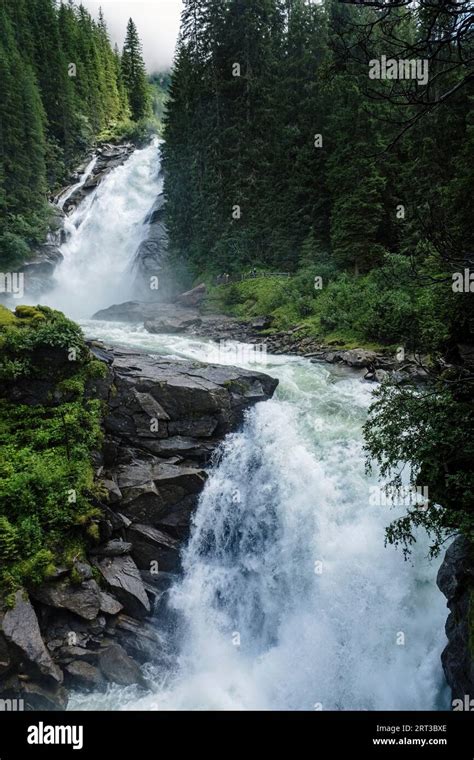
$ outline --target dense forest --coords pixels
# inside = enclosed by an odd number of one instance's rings
[[[137,31],[132,18],[128,23],[123,51],[112,48],[103,14],[95,22],[82,5],[77,6],[73,1],[57,3],[53,0],[0,0],[0,214],[2,221],[0,236],[0,258],[3,267],[15,265],[28,256],[32,244],[44,239],[49,217],[47,195],[65,184],[72,168],[82,161],[97,139],[134,138],[151,112],[151,92],[147,80]]]
[[[389,9],[383,2],[353,5],[332,0],[317,3],[306,0],[186,0],[170,93],[164,152],[168,222],[176,267],[181,276],[213,278],[223,272],[238,274],[255,268],[293,273],[291,280],[257,287],[245,284],[224,289],[221,302],[241,314],[271,313],[277,328],[304,325],[309,332],[337,345],[390,345],[419,356],[435,390],[421,397],[413,390],[383,386],[366,432],[370,451],[387,475],[401,460],[413,463],[414,476],[430,484],[432,499],[429,511],[415,510],[388,530],[389,540],[411,545],[413,524],[423,523],[437,534],[433,550],[438,550],[443,528],[463,526],[472,534],[472,477],[469,473],[473,452],[472,364],[465,347],[472,343],[473,311],[470,285],[459,285],[472,261],[474,234],[469,200],[473,189],[474,87],[468,3],[440,2],[400,3]],[[379,67],[391,60],[414,67],[407,72],[384,74]],[[434,503],[442,503],[451,511],[439,512]]]

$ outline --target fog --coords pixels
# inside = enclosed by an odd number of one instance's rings
[[[132,17],[137,27],[143,46],[144,57],[149,73],[169,68],[172,62],[179,28],[182,0],[82,0],[82,3],[96,19],[98,15],[99,7],[102,7],[107,24],[112,43],[118,43],[120,49],[122,49],[128,18]]]

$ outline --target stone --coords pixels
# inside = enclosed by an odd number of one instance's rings
[[[131,544],[120,539],[113,539],[104,544],[98,546],[90,551],[91,556],[110,557],[122,556],[130,553],[132,546]]]
[[[458,537],[452,543],[448,549],[437,576],[437,582],[440,589],[447,598],[450,611],[446,625],[446,632],[448,643],[443,652],[441,658],[446,679],[452,691],[452,699],[463,699],[465,694],[474,695],[474,654],[472,650],[472,600],[474,596],[474,547],[465,537]]]
[[[35,711],[39,710],[44,711],[65,711],[68,701],[68,693],[66,689],[60,685],[54,686],[50,686],[43,683],[39,684],[33,680],[22,683],[19,695],[24,700],[26,709]]]
[[[362,349],[354,349],[350,350],[344,351],[341,354],[341,360],[345,363],[354,368],[365,368],[371,366],[376,359],[376,353],[373,351]]]
[[[251,328],[258,331],[267,329],[271,326],[272,322],[271,318],[267,316],[263,316],[255,319],[251,322]]]
[[[74,570],[77,575],[81,580],[83,582],[93,579],[92,569],[90,565],[86,562],[82,562],[76,561],[73,566]]]
[[[62,682],[62,672],[54,663],[43,641],[36,614],[31,603],[23,590],[18,590],[15,595],[15,602],[13,607],[5,612],[0,623],[0,629],[8,642],[16,647],[27,662],[39,671],[43,675],[58,683]]]
[[[161,518],[170,512],[185,499],[191,495],[196,500],[204,485],[206,474],[200,469],[164,463],[155,458],[144,462],[134,461],[128,465],[123,465],[117,468],[117,477],[123,496],[121,507],[123,514],[133,522],[144,522],[151,525],[159,523]]]
[[[117,504],[121,500],[122,496],[120,489],[115,481],[108,478],[101,478],[101,483],[107,491],[108,498],[109,504]]]
[[[198,318],[182,318],[178,317],[174,318],[166,318],[162,317],[151,321],[150,320],[146,321],[144,325],[147,332],[154,334],[180,334],[185,333],[192,327],[197,327],[202,321]]]
[[[75,660],[65,666],[65,675],[68,685],[77,688],[89,690],[99,690],[105,686],[106,680],[100,670],[92,664],[82,660]]]
[[[181,294],[176,299],[177,303],[183,306],[188,307],[194,307],[198,306],[205,300],[207,293],[207,289],[206,284],[202,283],[191,290]]]
[[[67,610],[87,620],[93,620],[98,616],[100,608],[100,591],[96,582],[92,579],[85,582],[78,586],[72,584],[67,579],[54,583],[45,583],[32,589],[32,596],[38,601],[50,607]]]
[[[105,592],[101,592],[100,597],[100,611],[109,615],[116,615],[123,610],[123,605],[111,595]]]
[[[127,535],[133,546],[132,555],[138,567],[141,569],[149,571],[153,563],[157,563],[158,570],[166,572],[176,572],[179,568],[179,560],[180,542],[158,529],[148,525],[132,524],[127,531]]]
[[[121,645],[117,644],[113,644],[103,649],[99,652],[98,663],[101,670],[108,682],[116,683],[120,685],[127,686],[137,684],[145,688],[147,687],[147,683],[138,665],[134,662]]]
[[[151,661],[157,661],[166,652],[166,643],[157,631],[155,625],[147,621],[139,621],[134,618],[122,613],[118,617],[115,630],[117,638],[128,654],[138,661],[144,663]]]
[[[146,591],[138,569],[135,563],[130,556],[121,557],[106,558],[96,563],[105,580],[115,596],[123,606],[124,610],[133,617],[142,618],[150,613],[150,605]]]

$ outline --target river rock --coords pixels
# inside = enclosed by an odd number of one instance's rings
[[[34,598],[44,604],[54,608],[67,610],[87,620],[93,620],[98,616],[100,609],[100,590],[95,580],[88,580],[79,586],[74,586],[68,579],[54,583],[46,583],[34,588],[31,593]]]
[[[194,308],[202,304],[206,297],[207,293],[207,286],[203,283],[196,287],[191,290],[181,294],[177,296],[176,301],[178,304],[182,306]]]
[[[68,701],[68,692],[64,687],[60,686],[53,687],[45,683],[39,683],[35,681],[27,681],[21,683],[18,696],[24,700],[26,709],[31,710],[65,711]]]
[[[139,667],[130,657],[121,645],[115,643],[106,647],[99,652],[98,663],[101,671],[107,682],[110,682],[125,686],[137,684],[145,688],[147,687],[147,683]]]
[[[61,670],[56,666],[47,650],[42,638],[37,616],[29,600],[24,591],[20,590],[16,592],[14,605],[11,609],[7,609],[0,621],[0,629],[3,633],[5,640],[16,647],[28,664],[39,670],[42,675],[57,683],[61,683],[63,678]]]
[[[63,256],[56,243],[46,242],[34,248],[31,258],[27,262],[22,265],[19,271],[24,275],[24,282],[25,296],[33,299],[38,298],[41,294],[50,290],[53,284],[53,277],[55,269],[59,263],[63,260]]]
[[[127,556],[123,557],[105,558],[97,563],[98,567],[113,594],[120,602],[123,606],[124,610],[133,617],[142,618],[150,613],[150,604],[138,569],[135,563],[131,557]]]
[[[167,534],[149,525],[132,524],[128,530],[127,534],[133,546],[133,557],[139,568],[148,571],[152,568],[154,562],[159,571],[168,572],[176,572],[179,568],[179,560],[180,542],[172,538]]]
[[[342,352],[340,356],[342,361],[353,368],[363,368],[371,366],[374,362],[376,358],[376,353],[373,351],[362,349],[353,349]]]
[[[116,615],[123,610],[123,605],[118,602],[113,596],[105,592],[101,592],[100,597],[100,611],[109,615]]]
[[[192,327],[198,327],[201,323],[201,319],[198,317],[180,317],[178,316],[174,318],[167,318],[165,317],[146,321],[144,326],[147,331],[153,334],[182,334],[187,332]]]
[[[158,525],[162,518],[178,507],[189,496],[197,498],[203,487],[206,477],[204,471],[194,468],[169,464],[154,457],[142,462],[135,460],[129,464],[118,467],[116,473],[123,495],[121,506],[123,514],[134,522],[143,522],[153,525]]]
[[[126,651],[131,656],[139,662],[143,663],[156,660],[163,656],[166,650],[166,643],[156,629],[156,626],[151,622],[144,620],[139,621],[134,618],[122,613],[117,618],[115,629],[115,635]]]
[[[111,411],[105,424],[113,433],[125,428],[126,434],[136,435],[138,424],[136,413],[143,413],[143,409],[137,409],[137,398],[134,391],[150,394],[173,423],[208,416],[215,418],[217,435],[225,435],[239,424],[245,409],[272,396],[278,381],[261,372],[220,365],[210,365],[187,361],[177,362],[128,351],[116,351],[113,367],[117,393],[110,403]],[[149,431],[148,435],[151,440],[157,436]],[[147,444],[141,441],[142,446]]]
[[[106,683],[104,676],[98,668],[83,660],[75,660],[65,666],[65,673],[66,681],[70,686],[84,690],[100,690],[105,687]]]

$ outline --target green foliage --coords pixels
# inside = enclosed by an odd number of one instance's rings
[[[338,333],[342,343],[354,342],[358,345],[402,345],[407,350],[428,353],[445,349],[457,318],[455,295],[446,291],[442,277],[437,287],[420,287],[420,278],[435,271],[434,266],[441,267],[441,263],[430,260],[429,266],[414,272],[412,260],[402,256],[386,255],[383,264],[366,275],[357,277],[346,272],[338,273],[331,263],[305,263],[291,279],[272,278],[252,279],[216,288],[209,301],[214,307],[243,318],[265,315],[272,316],[274,329],[287,329],[298,324],[307,325],[309,333],[324,341]],[[322,289],[315,288],[316,277],[322,277]]]
[[[4,380],[16,380],[30,376],[37,376],[55,367],[61,367],[65,375],[74,372],[74,362],[81,363],[87,353],[81,329],[59,312],[46,307],[18,306],[15,311],[16,319],[13,323],[9,322],[2,327],[0,334],[0,377]]]
[[[402,545],[407,553],[416,539],[415,530],[420,525],[432,535],[431,554],[436,557],[446,536],[460,531],[474,542],[474,514],[472,496],[474,485],[472,466],[474,454],[474,405],[472,399],[472,380],[460,371],[451,371],[440,376],[421,391],[415,388],[385,382],[377,389],[365,431],[367,451],[380,468],[381,477],[395,487],[401,486],[401,462],[410,465],[411,484],[429,488],[429,506],[427,510],[414,506],[409,508],[404,516],[394,521],[387,529],[387,542]]]
[[[86,384],[91,378],[103,376],[106,368],[90,356],[79,328],[60,313],[45,307],[18,306],[13,319],[3,319],[0,328],[0,340],[2,344],[1,371],[4,381],[0,405],[0,555],[1,560],[0,585],[7,589],[40,582],[63,560],[63,554],[72,545],[81,547],[98,536],[95,519],[98,515],[91,452],[101,446],[101,402],[87,398],[85,392]],[[13,380],[20,391],[22,382],[35,377],[54,377],[49,402],[30,404],[14,402],[10,394]],[[72,346],[76,349],[76,361],[70,362],[67,357]]]
[[[27,258],[33,245],[44,240],[47,229],[49,213],[47,198],[48,189],[54,192],[68,181],[70,171],[93,145],[98,137],[111,138],[115,135],[134,135],[134,131],[145,132],[143,125],[137,128],[132,120],[127,90],[123,76],[121,54],[111,47],[103,12],[95,22],[83,6],[68,2],[57,3],[53,0],[17,0],[8,3],[3,0],[0,5],[0,262],[2,269],[18,266]],[[149,103],[148,87],[142,65],[136,88],[142,88],[144,103]],[[139,109],[134,105],[133,114],[138,120],[149,114],[148,108]],[[137,59],[133,57],[133,66],[137,66]]]
[[[137,29],[131,17],[128,22],[126,36],[121,59],[121,72],[122,78],[128,97],[132,118],[137,121],[151,115],[151,98],[146,76],[145,67],[142,55],[141,44],[138,35]]]

